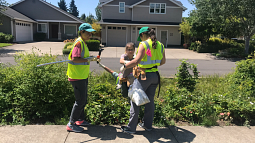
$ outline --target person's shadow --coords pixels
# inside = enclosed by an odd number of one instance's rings
[[[142,129],[143,130],[136,128],[138,129],[134,135],[132,134],[122,133],[119,125],[115,127],[113,126],[87,126],[87,130],[83,131],[82,134],[86,134],[94,138],[90,140],[85,140],[80,143],[84,143],[99,140],[103,141],[107,141],[116,140],[118,136],[118,138],[131,139],[135,137],[133,136],[138,136],[142,135],[143,136],[151,143],[158,142],[162,143],[167,142],[177,143],[188,142],[192,142],[196,135],[184,129],[177,127],[173,126],[162,128],[156,128],[149,132]]]

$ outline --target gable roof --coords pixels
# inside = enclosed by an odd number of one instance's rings
[[[115,0],[110,0],[108,1],[103,3],[99,5],[98,6],[98,7],[102,7],[102,6],[107,4]]]
[[[28,17],[20,13],[9,7],[6,7],[4,11],[2,10],[0,10],[0,14],[1,13],[11,18],[16,20],[20,20],[30,22],[35,22],[35,23],[37,22]]]
[[[80,23],[84,23],[84,21],[83,21],[69,13],[51,4],[43,0],[38,0],[41,2],[56,10],[69,17]],[[11,5],[12,8],[14,5],[18,5],[18,4],[23,2],[26,0],[21,0]]]
[[[182,8],[184,9],[182,10],[187,10],[187,8],[182,5],[181,2],[178,1],[178,2],[174,0],[168,0],[170,1]],[[147,1],[148,0],[142,0],[130,6],[129,8],[133,8],[134,6],[138,5],[143,2]]]

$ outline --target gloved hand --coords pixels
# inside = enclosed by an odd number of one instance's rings
[[[104,65],[99,62],[99,67],[105,68],[105,65]]]
[[[126,61],[125,59],[124,64],[130,63],[129,62],[131,61]]]
[[[97,58],[97,62],[101,63],[99,62],[101,62],[101,58]]]
[[[120,72],[123,73],[126,69],[123,65],[120,69]]]

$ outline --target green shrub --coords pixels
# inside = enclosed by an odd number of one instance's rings
[[[46,39],[46,33],[35,33],[34,36],[34,40],[37,41],[42,41]]]
[[[87,41],[86,42],[86,43],[89,49],[89,51],[98,51],[100,47],[100,41],[96,40],[89,40]]]
[[[73,45],[73,43],[71,42],[69,43],[67,43],[64,47],[64,49],[67,49],[67,47]]]
[[[181,61],[181,65],[178,68],[177,74],[174,75],[176,75],[177,83],[177,87],[181,88],[185,88],[190,91],[194,91],[196,83],[196,81],[198,78],[198,76],[197,65],[193,64],[191,64],[185,60],[179,60]],[[193,72],[193,77],[189,72],[189,70],[192,70]]]
[[[66,55],[70,54],[71,50],[72,49],[63,49],[62,52],[64,55],[68,54]]]
[[[14,36],[13,36],[9,34],[5,34],[1,32],[0,33],[0,43],[12,43],[14,39]]]
[[[52,62],[57,60],[57,56],[54,56],[46,54],[40,56],[33,51],[32,55],[23,53],[15,56],[16,66],[11,66],[5,67],[0,69],[0,73],[4,76],[2,83],[0,87],[1,91],[0,92],[0,110],[1,115],[0,118],[2,122],[11,123],[20,123],[22,124],[27,121],[33,122],[42,121],[51,121],[64,115],[69,114],[73,104],[74,98],[72,88],[70,84],[67,79],[66,72],[67,67],[65,63],[51,65],[39,67],[36,67],[36,65],[44,63]]]

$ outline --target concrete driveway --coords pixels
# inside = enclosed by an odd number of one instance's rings
[[[11,46],[0,48],[0,54],[14,55],[17,52],[26,52],[31,53],[33,48],[35,48],[41,50],[41,53],[50,53],[54,55],[62,55],[62,49],[64,48],[65,44],[66,43],[60,42],[48,42],[44,41],[46,42],[36,42],[21,44],[15,44]],[[166,58],[169,59],[194,59],[209,60],[213,60],[214,55],[213,57],[209,54],[205,53],[198,53],[191,51],[187,49],[177,48],[168,48],[165,50],[166,54]],[[125,47],[106,47],[103,49],[105,49],[102,53],[101,57],[114,58],[118,58],[124,53],[125,49]],[[90,54],[94,56],[98,54],[98,52],[91,51]]]

